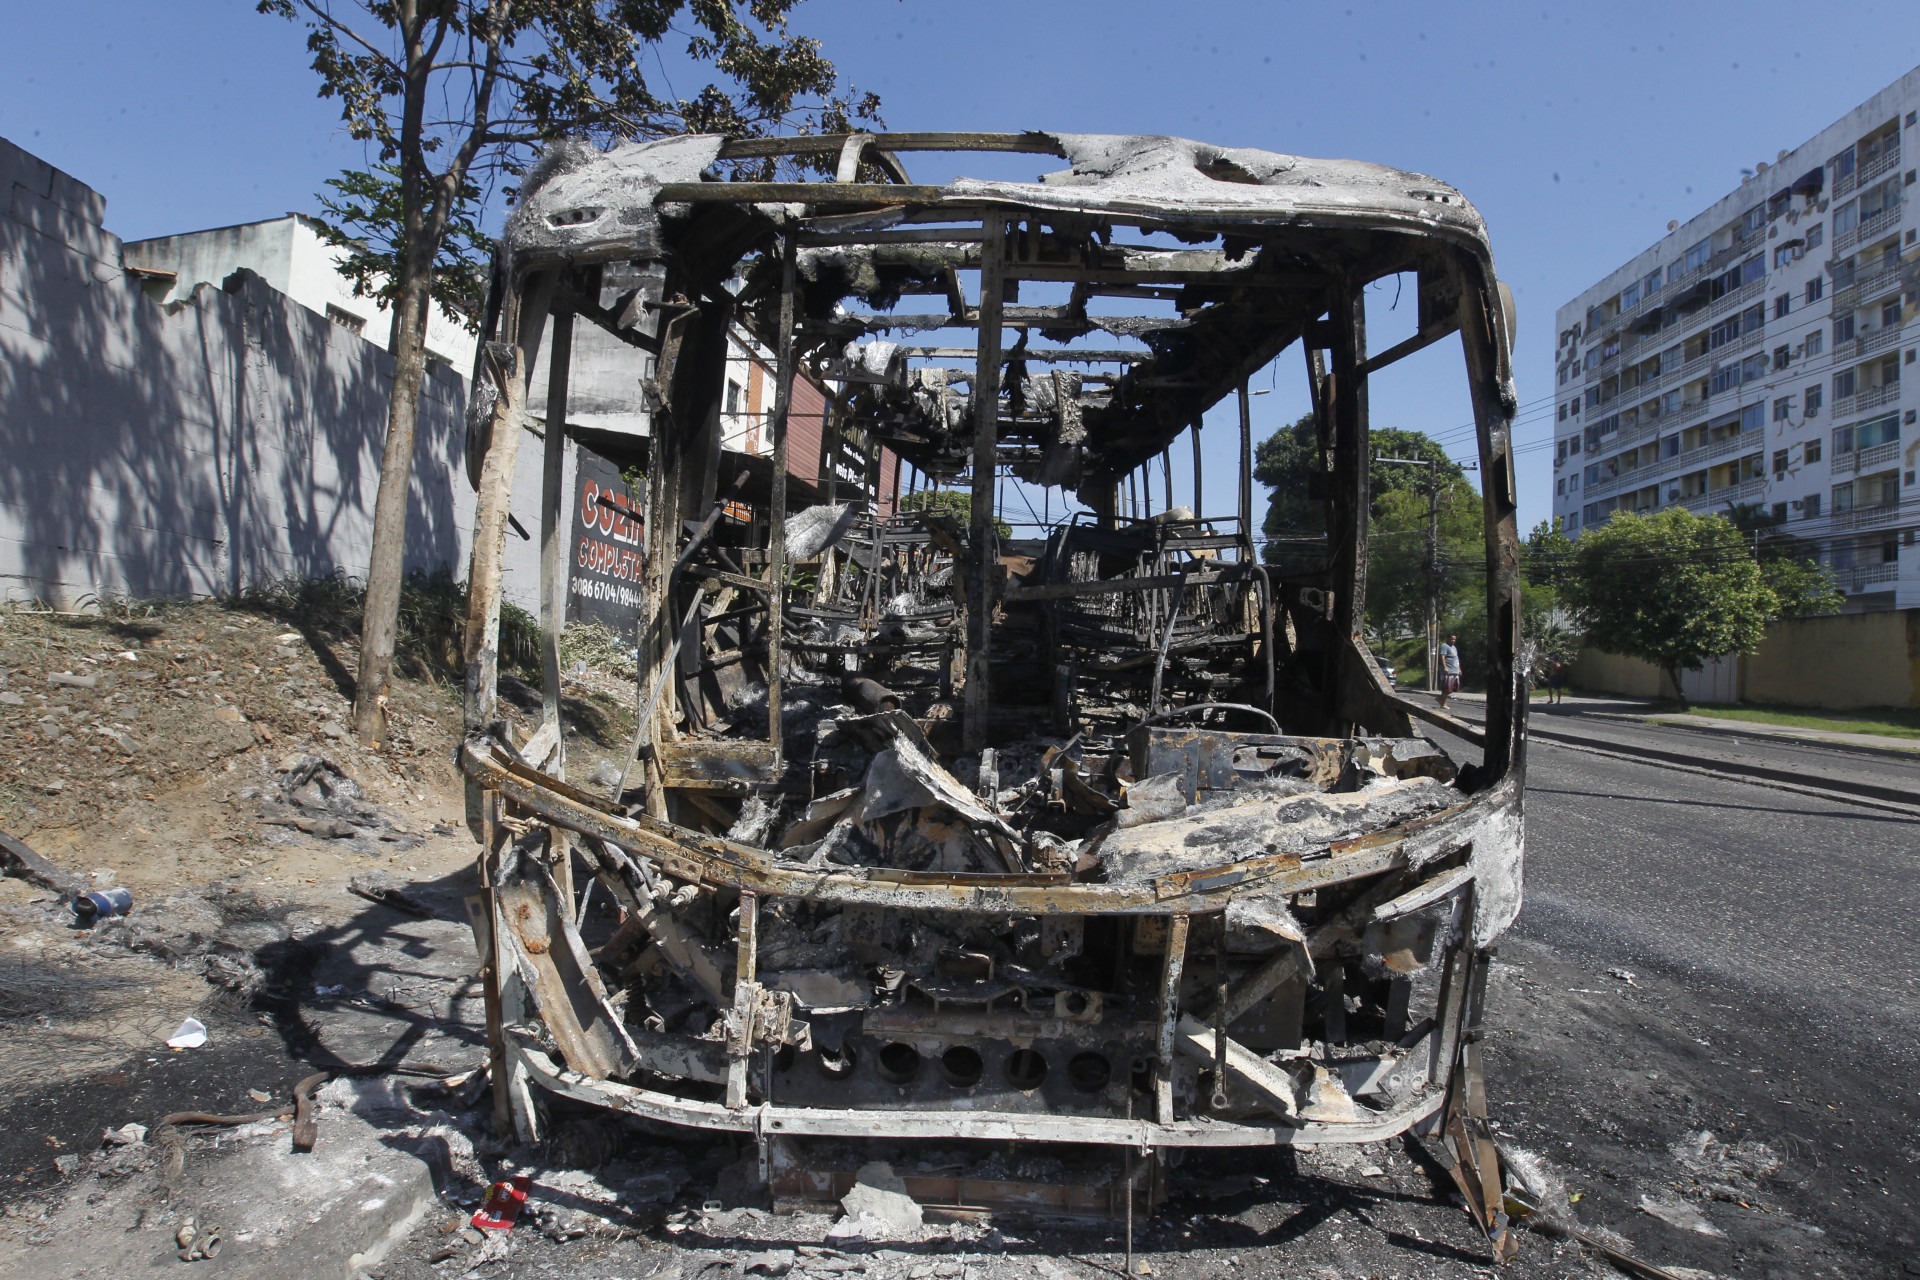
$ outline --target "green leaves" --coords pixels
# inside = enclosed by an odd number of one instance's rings
[[[963,529],[971,526],[971,493],[954,490],[937,490],[927,489],[906,495],[899,500],[898,510],[905,512],[919,510],[951,512]],[[1008,523],[995,517],[994,523],[997,535],[1003,539],[1012,537],[1012,528]]]
[[[402,174],[395,165],[376,165],[373,172],[348,170],[325,184],[333,193],[318,196],[326,215],[324,235],[328,242],[347,251],[338,269],[352,281],[355,296],[379,297],[397,310],[405,249],[403,238]],[[464,185],[433,260],[431,298],[473,331],[478,329],[487,289],[492,243],[477,224],[478,192],[470,181]]]
[[[788,32],[795,0],[410,0],[258,0],[258,13],[304,24],[320,97],[339,100],[345,130],[370,148],[369,165],[329,181],[319,198],[335,244],[349,250],[342,268],[358,292],[397,301],[427,279],[434,299],[472,324],[483,303],[490,244],[480,230],[490,198],[510,190],[539,147],[567,136],[605,142],[699,131],[739,134],[834,131],[879,124],[879,99],[843,87],[818,41]],[[657,92],[643,66],[662,67],[658,46],[677,36],[687,57],[718,74],[688,99]]]
[[[1773,617],[1793,619],[1836,613],[1842,608],[1845,598],[1826,567],[1809,557],[1794,555],[1777,555],[1761,561],[1762,578],[1777,600]]]
[[[1573,595],[1585,623],[1588,642],[1607,652],[1642,658],[1673,675],[1729,653],[1754,653],[1764,637],[1765,623],[1775,615],[1779,603],[1740,531],[1724,516],[1697,517],[1683,507],[1671,507],[1652,515],[1618,512],[1605,524],[1586,531],[1575,545]]]

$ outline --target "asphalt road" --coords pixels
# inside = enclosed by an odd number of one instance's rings
[[[1582,1216],[1629,1234],[1651,1254],[1727,1275],[1908,1274],[1920,1217],[1920,1049],[1913,1030],[1920,1012],[1920,975],[1907,950],[1920,908],[1920,823],[1865,807],[1558,748],[1536,737],[1528,769],[1527,903],[1507,943],[1492,1005],[1490,1092],[1515,1137],[1558,1160],[1572,1185],[1588,1185]],[[1723,1142],[1764,1142],[1787,1162],[1777,1173],[1698,1198],[1714,1175],[1687,1169],[1671,1148],[1704,1130]],[[1678,1230],[1646,1214],[1639,1197],[1688,1186],[1717,1237]],[[1752,746],[1762,758],[1790,759],[1808,748]]]

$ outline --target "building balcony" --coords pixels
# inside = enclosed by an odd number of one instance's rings
[[[1709,308],[1709,317],[1715,317],[1743,306],[1760,296],[1765,290],[1767,283],[1767,277],[1763,277],[1749,282],[1715,300]]]
[[[1899,289],[1901,282],[1901,271],[1899,267],[1879,269],[1869,274],[1858,276],[1853,283],[1837,291],[1833,297],[1832,308],[1836,314],[1874,301],[1884,293]]]
[[[1896,168],[1900,162],[1901,152],[1898,146],[1887,148],[1880,156],[1859,166],[1854,176],[1855,184],[1866,184]]]
[[[1849,511],[1835,513],[1831,518],[1830,527],[1834,532],[1881,527],[1898,522],[1901,506],[1897,501],[1853,508]]]
[[[1834,455],[1830,464],[1830,473],[1835,476],[1853,474],[1895,463],[1899,457],[1902,441],[1893,440],[1861,450],[1856,450]]]
[[[1843,253],[1857,244],[1875,239],[1898,226],[1902,210],[1901,204],[1894,204],[1861,221],[1853,228],[1836,236],[1833,241],[1835,254]]]
[[[1740,451],[1743,445],[1750,446],[1757,444],[1760,438],[1757,434],[1753,435],[1742,433],[1707,442],[1703,448],[1694,450],[1681,456],[1687,458],[1712,459]]]
[[[1875,330],[1862,334],[1854,339],[1854,359],[1862,358],[1897,344],[1904,330],[1904,323],[1893,325],[1887,325]]]
[[[1862,390],[1844,400],[1847,407],[1843,410],[1836,408],[1835,420],[1847,414],[1856,413],[1898,402],[1900,395],[1900,383],[1896,381]]]
[[[1831,570],[1836,586],[1844,592],[1852,593],[1862,591],[1879,584],[1894,582],[1898,576],[1898,561],[1884,561],[1879,563]]]

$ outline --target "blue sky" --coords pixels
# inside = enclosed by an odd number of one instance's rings
[[[1223,144],[1381,162],[1430,174],[1463,190],[1488,220],[1500,272],[1518,298],[1522,528],[1549,514],[1550,449],[1524,447],[1551,437],[1552,369],[1554,308],[1740,181],[1740,170],[1791,148],[1920,62],[1920,6],[1866,1],[1838,9],[1804,3],[1392,4],[1205,3],[804,0],[793,26],[821,38],[847,81],[880,92],[890,128],[1174,133]],[[362,160],[309,73],[300,28],[256,15],[249,0],[70,0],[65,5],[12,5],[0,51],[0,134],[84,180],[108,197],[108,226],[129,239],[313,210],[323,179]],[[1469,457],[1468,412],[1456,343],[1442,343],[1383,376],[1374,386],[1374,423],[1429,430]],[[1210,417],[1205,442],[1208,509],[1225,513],[1235,458],[1230,402]],[[1305,409],[1300,355],[1289,350],[1254,412],[1261,435]],[[1386,288],[1370,307],[1376,349],[1411,330],[1410,297],[1396,315]],[[1048,160],[1014,156],[975,173],[1031,178]],[[1190,463],[1175,449],[1175,497],[1186,500]],[[931,158],[914,167],[916,180],[944,179]]]

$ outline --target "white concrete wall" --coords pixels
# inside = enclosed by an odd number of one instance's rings
[[[177,279],[163,296],[168,303],[185,301],[200,284],[221,285],[234,270],[251,269],[276,290],[323,316],[329,304],[362,321],[361,337],[383,350],[388,346],[392,311],[380,299],[354,296],[350,282],[337,271],[344,252],[325,242],[318,223],[302,215],[289,213],[285,218],[130,242],[123,248],[126,265],[176,272]],[[471,375],[476,340],[459,321],[437,305],[429,317],[427,349],[463,377]]]
[[[121,593],[149,597],[231,593],[251,583],[287,574],[366,573],[392,362],[386,352],[247,275],[231,293],[204,286],[174,307],[157,304],[123,268],[120,241],[102,227],[104,200],[84,185],[0,138],[0,598],[78,602],[88,594]],[[465,380],[441,369],[430,373],[423,395],[405,557],[410,568],[466,570],[474,499],[462,465]],[[528,608],[537,600],[537,547],[510,534],[508,597]],[[538,535],[539,447],[528,435],[512,509],[524,527]]]

